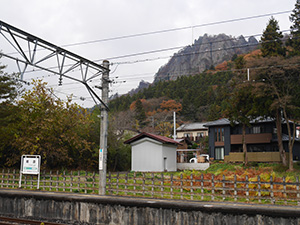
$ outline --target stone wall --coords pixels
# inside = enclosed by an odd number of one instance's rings
[[[175,200],[163,200],[139,198],[127,197],[103,196],[63,193],[55,193],[35,191],[13,190],[0,190],[0,216],[36,219],[45,222],[60,222],[66,224],[109,224],[113,225],[117,224],[136,225],[142,224],[165,225],[187,225],[191,224],[220,225],[258,224],[262,225],[267,224],[285,225],[290,224],[300,224],[300,207],[262,205],[227,203],[218,203]]]

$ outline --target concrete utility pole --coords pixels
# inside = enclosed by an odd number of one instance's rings
[[[174,129],[173,138],[175,141],[177,137],[176,136],[176,113],[174,110],[173,115]]]
[[[106,180],[107,158],[107,147],[108,125],[108,113],[107,108],[103,105],[101,105],[101,116],[100,135],[100,139],[99,160],[99,195],[105,195],[106,189]],[[107,105],[108,101],[109,83],[109,61],[105,60],[103,62],[103,67],[107,69],[103,71],[102,78],[102,100],[105,105]]]

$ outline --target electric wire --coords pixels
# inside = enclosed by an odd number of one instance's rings
[[[143,55],[156,53],[173,50],[177,49],[181,49],[189,46],[176,46],[178,47],[173,47],[167,48],[148,51],[138,53],[134,53],[126,55],[118,56],[107,58],[109,60],[130,57]],[[159,60],[174,57],[172,56],[177,57],[183,56],[186,54],[177,54],[173,55],[172,55],[160,57],[141,59],[132,61],[115,62],[111,62],[110,65],[131,64],[145,62]],[[222,42],[231,41],[236,41],[239,39],[235,37],[231,37],[233,38],[228,38],[224,40],[218,40],[205,43],[195,44],[191,45],[194,46],[202,46],[209,45]],[[226,48],[223,49],[213,50],[213,52],[217,51],[226,50],[233,48],[243,47],[244,46],[234,46]],[[29,73],[43,71],[42,69],[35,69],[31,70],[25,71],[25,73]],[[254,35],[250,35],[244,36],[244,38],[255,37],[263,35],[261,34],[256,34]],[[57,66],[53,66],[51,67],[46,68],[48,69],[55,69],[59,67]],[[99,62],[104,60],[102,59],[97,59],[99,60],[94,60],[94,62]],[[291,30],[281,30],[283,31],[278,31],[281,32],[286,32]],[[206,53],[204,52],[194,52],[197,54]],[[74,69],[73,72],[78,70],[79,71],[81,69]],[[250,45],[245,45],[244,47],[248,47]],[[64,65],[67,66],[71,66],[71,64],[69,65]],[[117,68],[113,71],[115,72]],[[53,75],[56,76],[58,75]]]
[[[117,62],[113,62],[113,64],[130,64],[151,61],[173,57],[178,57],[193,54],[199,54],[203,53],[219,51],[224,50],[228,50],[236,48],[240,48],[244,47],[255,46],[260,45],[260,42],[253,44],[248,44],[236,46],[233,46],[225,48],[220,48],[212,50],[208,50],[195,52],[192,52],[188,54],[181,53],[175,53],[174,55],[162,57],[151,58],[129,61]],[[163,49],[154,50],[146,52],[137,53],[121,56],[116,57],[108,58],[108,60],[115,59],[123,58],[141,55],[148,54],[156,53],[176,49],[183,49],[188,47],[190,46],[177,46],[179,47],[175,47]],[[229,41],[232,40],[237,40],[237,38],[231,38],[223,40],[222,40],[205,43],[197,44],[192,45],[194,46],[210,45],[212,44]],[[264,43],[271,42],[276,42],[276,40],[272,41],[267,41]],[[291,31],[289,30],[283,30],[285,31],[280,31],[282,32]],[[257,34],[254,36],[259,36]],[[260,35],[262,35],[263,34],[259,34]]]
[[[253,19],[270,16],[284,14],[292,12],[292,10],[287,10],[285,11],[277,12],[258,15],[239,18],[220,21],[208,23],[203,23],[205,24],[187,26],[178,28],[174,28],[163,30],[148,32],[136,34],[128,35],[121,36],[103,39],[91,41],[81,42],[71,44],[67,44],[61,46],[63,47],[67,47],[81,45],[99,42],[115,40],[129,38],[143,36],[156,34],[170,32],[187,29],[203,27],[208,26],[221,24],[225,23],[229,23],[246,20]],[[107,58],[110,59],[114,59],[118,58],[129,57],[130,56],[118,56],[114,57]],[[165,50],[169,50],[180,48],[182,47],[173,47]],[[133,53],[132,56],[135,56],[139,54],[145,54],[143,53]],[[11,54],[15,54],[18,52],[14,52],[12,53],[8,53],[8,55]],[[101,60],[95,60],[95,62],[99,61]],[[163,51],[165,51],[164,50],[160,50]]]
[[[86,42],[77,43],[65,45],[63,47],[70,46],[99,42],[114,40],[121,39],[136,37],[141,36],[151,35],[161,33],[170,32],[174,31],[201,27],[214,25],[239,21],[253,19],[267,16],[274,15],[289,13],[292,11],[290,9],[289,11],[285,11],[274,13],[260,15],[241,18],[215,22],[210,23],[191,26],[170,29],[151,32],[142,33],[138,34],[128,35],[111,38],[104,39]],[[142,55],[155,53],[160,52],[173,50],[185,47],[187,46],[181,46],[179,47],[174,47],[163,49],[148,51],[149,52],[134,53],[129,55],[112,57],[111,59],[115,59],[129,57]],[[113,63],[118,65],[121,64],[128,64],[147,61],[151,61],[155,59],[144,59],[139,61],[131,62],[121,62]],[[176,54],[177,57],[186,55],[188,54]],[[197,52],[192,54],[199,54],[204,53],[203,50],[202,52]],[[219,41],[215,41],[215,43],[217,42],[221,42]],[[287,29],[283,32],[288,31]],[[214,51],[219,51],[217,50],[211,50]],[[58,68],[56,67],[50,67],[53,68]],[[116,67],[115,71],[118,68]],[[231,39],[235,39],[237,38],[233,38]],[[254,35],[257,36],[259,35]],[[170,57],[169,55],[168,58]],[[131,79],[133,78],[128,78]]]
[[[271,16],[283,14],[290,13],[293,11],[291,10],[286,10],[284,11],[277,12],[273,13],[270,13],[252,16],[238,18],[220,21],[207,23],[182,27],[155,31],[148,32],[142,33],[132,34],[115,37],[107,38],[96,40],[76,43],[63,45],[62,47],[67,47],[81,45],[95,43],[100,42],[104,42],[129,38],[144,36],[158,34],[183,30],[209,26],[218,25],[228,23],[236,22],[246,20],[254,19]]]
[[[253,70],[266,69],[268,69],[273,67],[278,68],[288,68],[294,66],[300,66],[300,63],[289,63],[280,65],[265,66],[251,67],[247,68],[239,69],[217,70],[219,71],[207,71],[210,73],[215,73],[238,72],[244,72],[246,75],[247,69]],[[179,77],[189,75],[198,75],[194,73],[188,73],[190,74],[184,73],[181,71],[177,72],[174,72],[170,74],[177,79]],[[87,99],[93,97],[80,97],[75,95],[71,95],[75,98],[82,100],[82,98]],[[132,79],[128,78],[130,80],[135,79],[139,79],[144,78],[138,74],[137,73],[137,77]],[[69,95],[69,94],[58,90],[54,90],[54,91],[62,94]],[[78,84],[76,83],[69,83],[65,85]],[[63,89],[65,90],[63,91],[75,89],[73,88],[71,89]],[[55,85],[51,85],[49,86],[53,86]],[[93,103],[95,101],[94,99]],[[186,71],[188,71],[187,69]],[[166,81],[168,81],[167,79]],[[180,75],[181,74],[183,75]]]

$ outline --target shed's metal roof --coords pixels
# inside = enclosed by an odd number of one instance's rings
[[[125,144],[129,144],[136,141],[141,139],[145,137],[147,137],[158,141],[162,143],[167,143],[174,144],[179,145],[177,144],[181,145],[180,143],[170,138],[162,136],[149,133],[145,132],[143,132],[139,134],[124,142]]]

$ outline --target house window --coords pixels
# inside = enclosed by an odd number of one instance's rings
[[[222,128],[221,131],[221,141],[224,142],[224,128]]]
[[[253,126],[255,127],[251,127],[250,132],[250,133],[255,134],[263,133],[264,131],[263,127],[261,126]]]
[[[198,133],[197,132],[197,137],[201,137],[200,138],[204,137],[204,133],[202,132]]]
[[[188,137],[186,138],[191,137],[191,134],[189,133],[184,133],[184,137]]]
[[[253,133],[256,134],[261,133],[261,127],[255,126],[257,127],[253,127]]]
[[[215,142],[224,142],[224,128],[215,128]]]
[[[224,147],[218,147],[216,148],[215,149],[215,160],[224,160]]]

